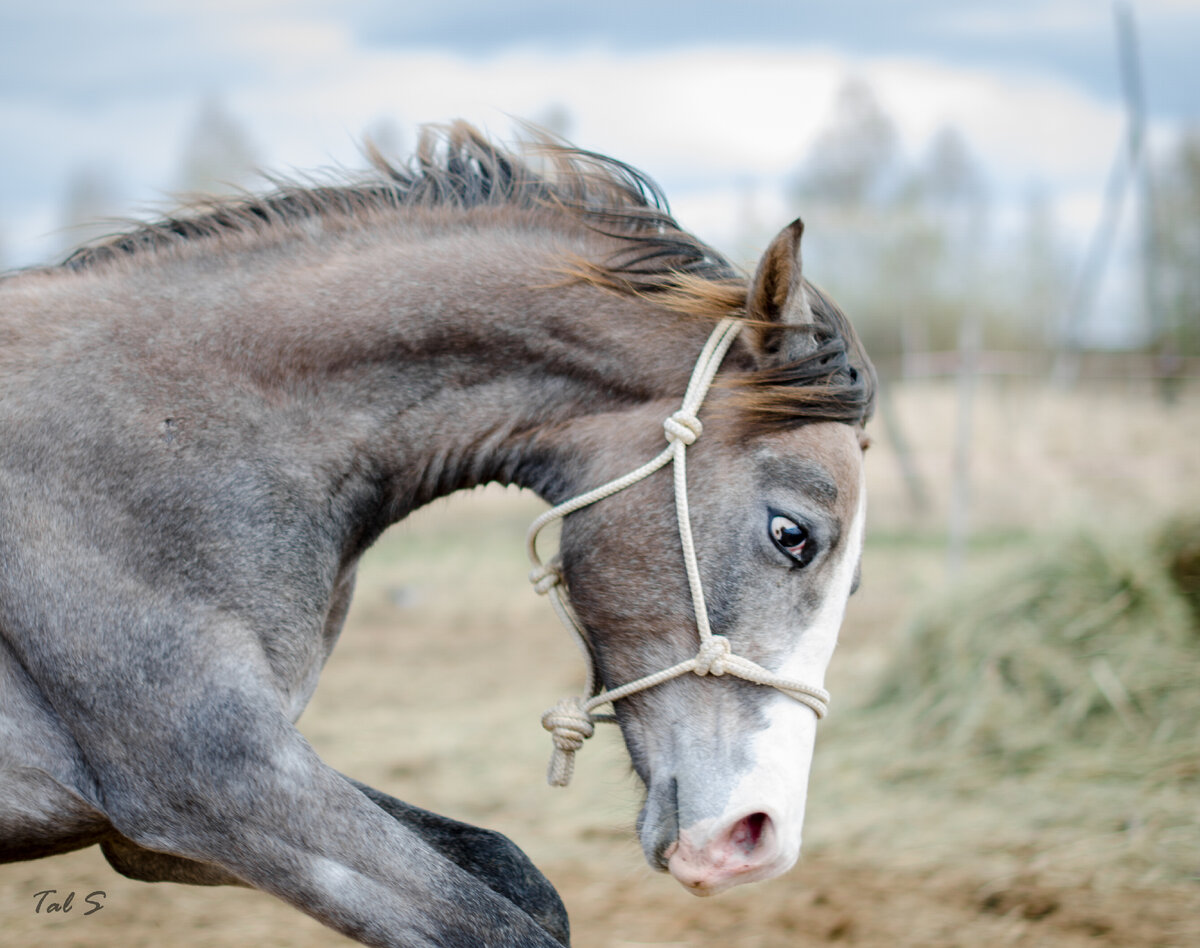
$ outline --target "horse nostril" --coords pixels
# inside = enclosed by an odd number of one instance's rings
[[[670,855],[668,868],[672,875],[690,891],[698,895],[711,895],[738,884],[777,875],[793,864],[799,847],[797,839],[795,850],[786,849],[781,839],[781,830],[786,824],[776,825],[776,819],[766,811],[756,811],[727,824],[713,836],[701,835],[696,839],[686,828],[680,835],[679,844]],[[700,825],[700,834],[706,827]]]
[[[732,828],[729,839],[732,845],[747,855],[751,854],[758,847],[771,824],[770,818],[766,813],[756,812],[743,818]]]

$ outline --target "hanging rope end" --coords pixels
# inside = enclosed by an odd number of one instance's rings
[[[575,752],[582,748],[584,741],[595,733],[593,719],[581,697],[563,698],[542,716],[542,726],[551,734],[554,746],[547,774],[547,780],[550,785],[560,787],[568,785],[573,774]]]
[[[564,787],[568,786],[573,775],[574,765],[574,752],[562,752],[556,747],[552,752],[547,771],[547,784],[552,787]]]

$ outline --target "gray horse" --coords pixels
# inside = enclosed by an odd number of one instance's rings
[[[377,161],[373,178],[330,187],[293,187],[191,211],[81,249],[63,264],[0,279],[0,860],[32,859],[98,843],[116,870],[138,879],[252,886],[271,893],[360,942],[383,946],[548,946],[568,942],[566,916],[553,888],[506,838],[416,809],[331,770],[294,728],[344,623],[359,558],[386,527],[438,496],[492,481],[523,486],[558,504],[656,455],[712,325],[730,316],[741,324],[702,411],[704,434],[688,449],[690,518],[712,634],[758,668],[820,688],[859,564],[864,516],[861,426],[871,411],[875,376],[846,319],[800,275],[799,222],[781,232],[749,281],[673,221],[653,183],[620,162],[542,140],[530,155],[505,151],[464,125],[427,133],[409,165]],[[785,871],[797,858],[816,718],[813,707],[757,682],[686,674],[615,701],[615,714],[647,795],[638,830],[648,860],[700,894]],[[698,623],[665,472],[565,518],[557,569],[594,656],[599,689],[633,681],[695,654]]]

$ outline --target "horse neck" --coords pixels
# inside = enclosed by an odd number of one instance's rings
[[[266,398],[281,441],[302,439],[308,456],[338,479],[354,470],[385,486],[383,521],[392,522],[434,498],[493,480],[532,488],[552,502],[578,489],[588,475],[577,446],[579,418],[626,410],[657,398],[679,398],[710,326],[704,321],[657,309],[647,302],[562,278],[563,235],[487,229],[468,232],[425,233],[402,239],[232,256],[229,269],[186,260],[131,280],[130,295],[142,298],[151,324],[164,291],[172,302],[172,321],[188,320],[233,391],[248,386]],[[580,238],[566,250],[580,253]]]

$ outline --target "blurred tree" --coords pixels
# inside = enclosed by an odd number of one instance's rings
[[[959,323],[967,308],[985,324],[996,322],[1001,301],[998,294],[985,292],[989,198],[985,176],[960,131],[950,126],[939,131],[915,164],[904,160],[896,127],[867,84],[857,79],[846,82],[836,97],[833,114],[794,178],[789,194],[818,235],[807,249],[821,278],[852,313],[869,349],[883,360],[910,350],[951,349],[957,346]]]
[[[810,226],[811,238],[806,244],[806,270],[826,285],[852,315],[870,351],[884,362],[903,353],[957,349],[965,316],[977,322],[974,332],[981,345],[1041,351],[1054,344],[1046,331],[1057,325],[1070,275],[1046,196],[1031,196],[1023,221],[1007,232],[1002,244],[993,239],[991,190],[981,164],[959,129],[948,125],[933,135],[923,153],[911,162],[903,156],[895,126],[867,84],[858,79],[849,81],[837,94],[832,115],[790,183],[789,197]]]
[[[117,218],[122,208],[122,202],[113,175],[105,166],[93,162],[76,166],[68,178],[59,219],[57,252],[64,255],[74,248],[91,240],[114,232],[121,226]]]
[[[1171,152],[1155,171],[1152,248],[1155,254],[1149,265],[1155,268],[1154,279],[1159,338],[1155,341],[1164,353],[1175,355],[1200,355],[1200,128],[1192,128],[1183,134]]]
[[[925,213],[937,218],[947,229],[958,232],[957,237],[984,226],[988,202],[988,191],[983,172],[962,134],[956,127],[948,126],[940,129],[933,138],[922,161],[909,181],[904,193],[907,201],[923,204]]]
[[[907,339],[921,338],[927,347],[946,349],[956,347],[962,314],[969,310],[984,323],[996,299],[983,289],[989,200],[984,174],[961,133],[952,126],[937,131],[917,165],[911,171],[888,208],[893,236],[885,250],[882,271],[892,288]]]
[[[827,287],[852,316],[869,350],[880,355],[898,352],[901,345],[901,323],[890,287],[880,275],[887,255],[896,242],[894,207],[897,188],[908,172],[900,154],[898,132],[868,84],[861,79],[850,79],[838,91],[829,120],[795,174],[788,189],[788,196],[814,236],[805,241],[805,271]]]
[[[182,163],[178,183],[178,191],[190,196],[219,195],[235,192],[252,184],[258,176],[255,152],[248,135],[238,121],[226,111],[219,99],[214,96],[203,101],[184,143]]]
[[[1012,310],[1011,327],[1022,337],[1011,345],[1018,348],[1053,349],[1058,343],[1057,331],[1066,302],[1072,277],[1071,264],[1060,237],[1052,205],[1046,193],[1039,188],[1031,188],[1026,197],[1022,227],[1017,239],[1016,252],[1010,256],[1010,268],[1004,279],[1012,289],[1009,295]]]
[[[831,120],[817,138],[795,181],[792,197],[799,202],[818,202],[852,208],[886,200],[888,187],[895,184],[895,174],[899,166],[899,140],[895,125],[883,109],[869,84],[858,78],[847,81],[837,94]]]

